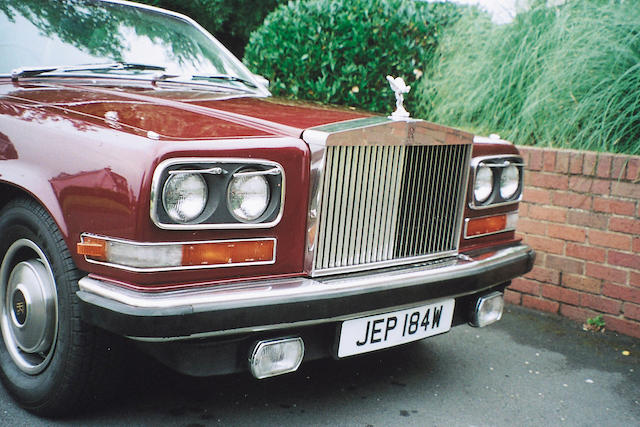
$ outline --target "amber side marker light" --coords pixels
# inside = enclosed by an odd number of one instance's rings
[[[77,253],[96,260],[103,261],[107,260],[106,240],[90,237],[85,236],[80,243],[77,243]]]
[[[497,233],[505,231],[515,230],[518,216],[516,211],[515,213],[511,213],[485,217],[468,219],[466,220],[465,231],[465,238],[470,238],[483,236]]]
[[[275,262],[275,254],[276,240],[272,238],[249,240],[240,240],[176,243],[140,243],[83,235],[81,242],[77,244],[77,254],[85,256],[86,261],[108,264],[112,266],[135,271],[150,271],[180,269],[204,267],[220,267],[242,265],[267,264]]]

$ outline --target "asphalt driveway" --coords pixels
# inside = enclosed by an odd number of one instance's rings
[[[488,328],[476,329],[465,326],[455,328],[449,333],[397,349],[339,361],[328,360],[305,364],[297,373],[259,382],[246,375],[234,375],[209,379],[197,379],[181,376],[143,358],[138,357],[119,398],[100,409],[58,422],[41,420],[26,413],[13,403],[0,387],[0,424],[16,426],[61,425],[161,425],[180,426],[225,425],[330,425],[511,426],[515,425],[620,426],[640,425],[640,340],[609,333],[584,332],[574,323],[558,317],[537,313],[518,307],[509,307],[502,321]]]

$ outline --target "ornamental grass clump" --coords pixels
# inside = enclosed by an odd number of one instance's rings
[[[388,113],[394,108],[393,95],[386,81],[385,75],[402,76],[409,85],[413,84],[433,56],[442,22],[447,24],[458,19],[457,8],[450,6],[418,4],[409,0],[309,0],[290,2],[279,7],[266,18],[262,26],[252,34],[245,51],[244,63],[253,71],[271,80],[270,90],[276,95],[347,105]],[[412,106],[410,97],[407,103],[410,111]]]
[[[436,68],[431,78],[422,82],[419,91],[421,114],[430,119],[482,133],[496,132],[517,143],[636,154],[640,154],[640,2],[586,0],[569,2],[557,7],[536,6],[532,10],[519,14],[513,22],[505,25],[495,25],[484,15],[468,14],[455,25],[440,44]]]

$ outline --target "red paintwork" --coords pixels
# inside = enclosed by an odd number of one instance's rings
[[[259,98],[200,90],[191,91],[163,89],[151,84],[138,83],[134,86],[122,87],[122,81],[112,81],[116,86],[108,86],[104,81],[102,86],[80,85],[73,81],[55,84],[47,81],[42,85],[7,94],[18,101],[26,101],[60,111],[76,112],[90,121],[114,126],[113,122],[105,120],[105,112],[116,112],[121,130],[143,135],[148,131],[156,132],[162,139],[175,140],[194,140],[265,136],[286,136],[299,137],[304,129],[325,124],[364,117],[370,115],[339,108],[272,98]]]
[[[27,190],[48,209],[61,231],[78,267],[94,275],[131,286],[165,289],[176,283],[193,286],[215,282],[226,282],[249,277],[284,277],[302,274],[309,184],[309,149],[300,137],[305,128],[364,117],[368,114],[345,109],[271,98],[256,98],[174,85],[154,85],[140,81],[104,80],[93,81],[76,79],[48,79],[14,82],[0,79],[0,181]],[[285,171],[287,189],[283,217],[278,225],[270,229],[240,230],[167,231],[158,229],[149,218],[151,178],[156,166],[165,159],[176,157],[241,157],[265,159],[280,163]],[[143,242],[170,242],[241,238],[275,237],[278,241],[275,265],[224,268],[156,273],[133,273],[88,263],[75,253],[75,246],[83,232]],[[514,239],[513,233],[461,243],[465,250]],[[474,147],[474,155],[517,152],[511,145],[483,144]],[[149,130],[159,135],[158,140],[147,138]],[[116,112],[118,121],[106,120]],[[467,209],[466,214],[472,216],[480,214]]]
[[[469,251],[517,241],[514,232],[504,232],[497,234],[469,239],[464,239],[461,232],[460,251]],[[506,154],[507,155],[515,155],[519,154],[516,147],[512,144],[498,143],[482,143],[473,145],[472,157],[477,157]],[[469,209],[468,202],[465,207],[464,218],[469,218],[480,217],[509,212],[517,211],[518,205],[516,204],[493,208],[478,210]],[[471,200],[473,188],[470,176],[467,191],[467,200]]]
[[[362,113],[270,99],[246,98],[233,99],[232,94],[198,90],[169,90],[138,82],[128,86],[105,85],[98,87],[80,84],[78,80],[70,81],[43,79],[41,83],[22,83],[0,82],[0,171],[0,180],[30,191],[50,212],[59,226],[72,253],[82,231],[143,242],[225,239],[229,238],[274,237],[278,239],[276,265],[226,268],[158,273],[131,273],[88,263],[74,253],[74,260],[80,269],[120,281],[139,284],[194,283],[251,276],[283,276],[302,273],[309,178],[309,150],[300,137],[306,127],[363,117]],[[271,229],[243,230],[166,231],[158,229],[149,218],[150,192],[152,173],[161,161],[174,157],[241,157],[267,159],[280,163],[285,171],[287,189],[283,217],[279,224]],[[104,120],[106,111],[117,112],[118,122]],[[147,139],[147,130],[161,135],[159,140]]]

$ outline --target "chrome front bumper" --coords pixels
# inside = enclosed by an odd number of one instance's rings
[[[527,245],[517,245],[433,261],[372,271],[317,278],[302,278],[246,281],[229,285],[214,285],[210,287],[157,293],[130,290],[86,276],[80,280],[78,295],[81,301],[82,314],[85,321],[118,334],[145,341],[165,341],[283,329],[340,321],[362,316],[394,310],[442,297],[459,297],[484,292],[497,286],[503,286],[511,280],[531,270],[536,255]]]

